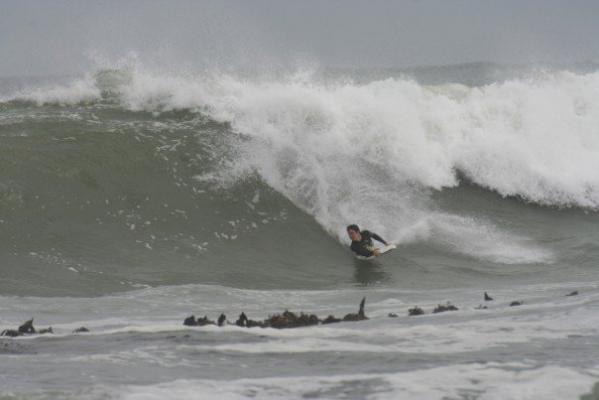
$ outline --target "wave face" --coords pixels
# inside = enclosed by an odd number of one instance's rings
[[[54,84],[36,82],[0,91],[0,126],[2,175],[0,181],[4,255],[16,278],[3,283],[11,294],[27,290],[63,294],[113,291],[132,286],[206,281],[242,287],[316,287],[387,281],[398,283],[407,276],[365,273],[357,266],[353,279],[347,279],[346,265],[351,258],[339,243],[346,245],[345,225],[356,222],[401,245],[395,260],[414,267],[401,271],[419,281],[424,269],[433,268],[439,280],[451,286],[467,277],[552,270],[557,263],[587,268],[595,258],[599,200],[599,72],[552,71],[472,85],[448,82],[429,85],[401,75],[380,79],[360,79],[349,76],[324,77],[304,72],[289,76],[249,78],[218,74],[164,76],[136,68],[104,71]],[[39,279],[50,265],[57,273],[40,287]]]

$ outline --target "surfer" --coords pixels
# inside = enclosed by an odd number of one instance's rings
[[[347,226],[347,231],[348,235],[352,241],[350,247],[351,250],[357,255],[364,257],[380,256],[379,250],[374,248],[372,238],[386,245],[389,245],[384,239],[375,233],[365,230],[360,231],[358,226],[354,224]]]

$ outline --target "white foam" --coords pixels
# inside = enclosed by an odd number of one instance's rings
[[[45,87],[39,88],[26,89],[14,94],[9,98],[2,99],[4,101],[13,100],[30,101],[40,105],[51,104],[70,105],[95,101],[101,98],[101,91],[97,86],[95,80],[91,74],[84,77],[73,81],[65,85],[50,85]]]
[[[573,399],[589,391],[596,380],[596,371],[579,371],[574,369],[555,366],[538,367],[533,365],[521,363],[506,364],[490,363],[485,364],[477,363],[441,367],[414,371],[383,374],[365,374],[324,376],[304,376],[230,380],[225,382],[218,380],[181,380],[149,386],[129,386],[122,389],[119,398],[130,400],[139,399],[194,399],[200,397],[208,399],[239,399],[253,397],[272,399],[301,399],[309,397],[328,398],[343,398],[360,393],[370,399],[398,399],[431,400],[453,398],[469,398],[476,394],[476,398],[482,400],[522,400]]]
[[[242,328],[232,325],[224,326],[184,327],[180,322],[198,303],[198,298],[214,300],[202,300],[203,310],[211,317],[229,309],[244,310],[250,318],[262,318],[269,314],[269,307],[285,298],[299,308],[311,311],[324,318],[331,310],[321,311],[311,303],[331,303],[327,299],[341,296],[332,292],[303,293],[302,300],[295,300],[300,292],[266,292],[229,289],[224,298],[208,292],[191,293],[170,288],[151,289],[97,299],[56,299],[53,307],[62,310],[65,315],[40,307],[35,299],[18,299],[29,306],[15,313],[20,316],[54,313],[52,325],[56,334],[52,336],[30,336],[28,340],[68,336],[76,327],[87,326],[91,332],[85,335],[105,335],[129,333],[149,333],[186,331],[221,335],[228,338],[232,334],[259,337],[259,341],[249,338],[251,346],[245,341],[221,343],[208,345],[201,343],[178,346],[180,350],[187,348],[190,353],[205,351],[228,353],[262,354],[275,353],[281,354],[335,352],[449,354],[482,351],[542,340],[562,340],[571,335],[592,337],[598,334],[599,318],[594,311],[597,294],[587,288],[583,296],[563,297],[565,286],[548,291],[525,287],[517,291],[497,291],[493,293],[497,300],[486,310],[474,310],[478,302],[465,295],[453,294],[460,308],[456,313],[430,314],[436,303],[419,300],[418,304],[427,311],[427,315],[407,318],[407,310],[413,303],[398,302],[395,297],[388,298],[390,292],[370,293],[381,300],[369,303],[367,313],[371,319],[367,321],[316,326],[296,329]],[[525,299],[522,307],[508,307],[509,301],[500,302],[499,298],[512,299]],[[332,306],[332,313],[338,316],[349,310],[346,304]],[[17,326],[21,320],[11,316],[11,321],[4,321],[2,326]],[[111,318],[89,317],[98,314],[99,309]],[[399,318],[389,318],[385,315],[391,311],[398,313]],[[35,319],[38,326],[48,326],[48,321]],[[169,301],[171,294],[173,299],[188,298],[184,303]],[[435,299],[443,298],[447,293],[436,292]],[[86,318],[73,321],[73,314]],[[123,300],[127,305],[127,312],[122,311]]]

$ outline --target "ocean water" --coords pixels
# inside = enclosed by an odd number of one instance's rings
[[[94,71],[78,77],[0,78],[0,330],[16,327],[32,317],[37,328],[52,326],[54,334],[0,339],[0,399],[239,399],[243,398],[392,399],[599,399],[599,354],[599,68],[595,66],[539,68],[470,64],[405,70],[297,71],[288,74],[158,73],[139,66]],[[289,309],[325,316],[355,312],[363,296],[369,320],[284,330],[229,326],[184,327],[183,319],[192,314],[216,319],[222,312],[233,322],[242,311],[255,320]],[[345,225],[356,223],[398,244],[398,249],[374,261],[358,261],[349,253]],[[459,311],[433,314],[435,306],[452,302]],[[423,308],[425,316],[407,316],[414,305]],[[82,325],[91,332],[73,334]],[[482,301],[485,290],[495,301]]]

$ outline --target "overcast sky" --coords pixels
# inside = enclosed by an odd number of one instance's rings
[[[144,65],[160,68],[251,68],[308,63],[326,66],[359,67],[403,67],[419,65],[439,65],[478,61],[509,63],[569,63],[583,61],[599,61],[599,1],[583,0],[424,0],[388,1],[266,0],[170,1],[134,0],[128,1],[0,0],[0,76],[70,74],[89,70],[101,60],[115,61],[133,52]]]

